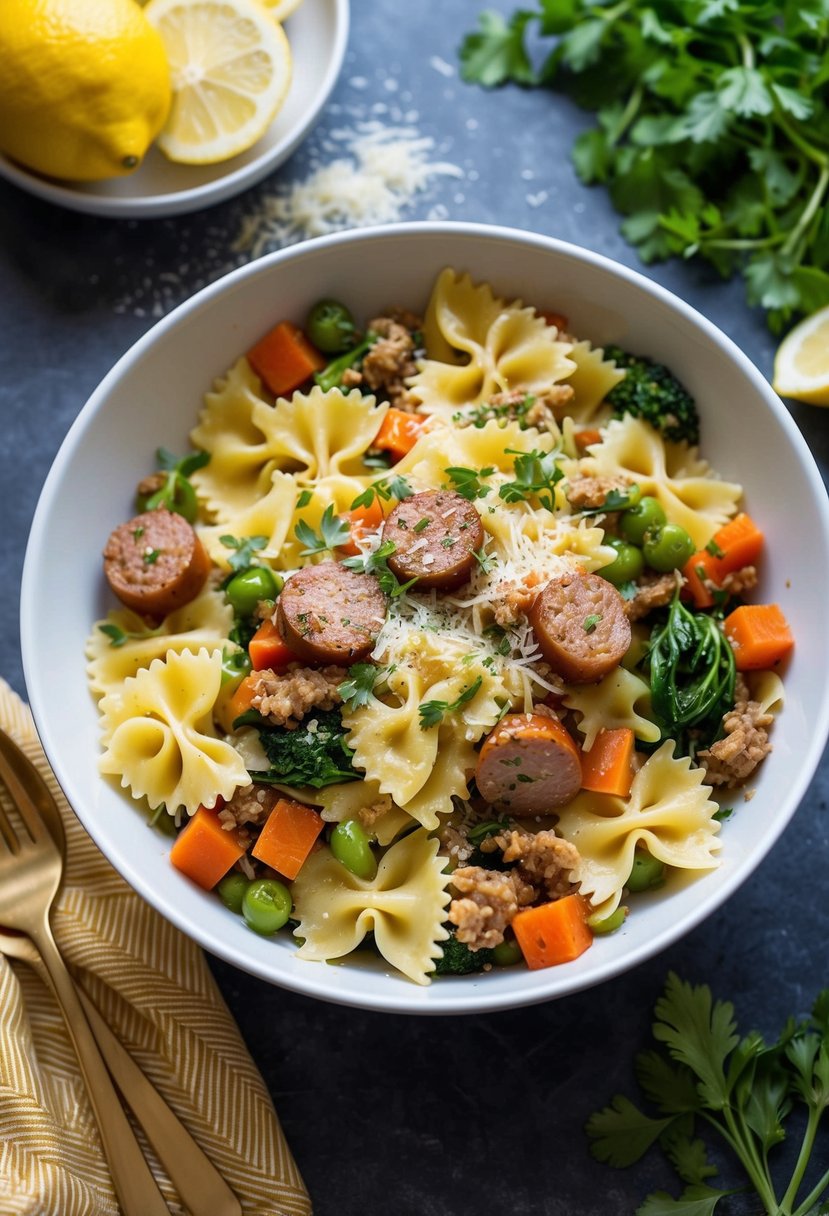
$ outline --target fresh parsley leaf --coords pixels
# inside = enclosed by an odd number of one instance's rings
[[[310,489],[305,489],[298,495],[296,503],[296,509],[302,509],[310,504],[313,498],[313,493]]]
[[[311,556],[332,550],[348,541],[350,534],[350,527],[348,521],[334,514],[334,504],[328,504],[320,520],[320,533],[315,532],[306,521],[302,520],[297,523],[294,530],[296,538],[306,547],[301,552],[301,556]]]
[[[532,451],[528,453],[507,449],[507,454],[514,455],[514,480],[501,486],[499,490],[499,497],[508,503],[516,502],[535,497],[550,511],[555,511],[555,487],[564,475],[557,463],[557,453],[553,452]]]
[[[490,491],[491,487],[483,485],[483,479],[490,477],[494,474],[495,468],[490,466],[477,470],[460,466],[454,466],[444,469],[451,482],[452,489],[470,501],[485,497]]]
[[[591,1116],[585,1128],[591,1141],[591,1152],[596,1159],[616,1167],[625,1167],[636,1163],[675,1121],[673,1115],[659,1119],[646,1116],[624,1095],[616,1095],[609,1106]]]
[[[637,1216],[712,1216],[720,1200],[736,1192],[713,1189],[705,1185],[693,1185],[685,1188],[678,1200],[663,1191],[657,1192],[649,1196],[643,1205],[637,1209]]]
[[[248,569],[251,565],[255,565],[254,554],[265,547],[268,542],[268,537],[260,535],[239,538],[226,534],[219,537],[221,544],[235,551],[228,558],[229,565],[234,572],[238,572]]]
[[[461,76],[468,81],[476,81],[488,87],[502,84],[509,80],[522,84],[535,84],[536,77],[524,47],[524,31],[533,14],[517,12],[507,23],[499,13],[488,11],[481,14],[479,32],[468,35],[461,53]]]
[[[347,568],[362,573],[367,573],[375,575],[382,591],[391,598],[397,598],[417,582],[416,577],[401,584],[388,565],[387,559],[395,551],[396,547],[394,541],[389,540],[383,542],[374,552],[364,556],[347,557],[342,564]]]
[[[479,565],[484,574],[488,574],[494,569],[497,564],[497,558],[495,554],[486,554],[482,546],[479,550],[473,550],[473,556]]]
[[[414,491],[406,478],[402,474],[375,482],[352,500],[350,510],[370,507],[376,497],[384,501],[394,498],[401,501],[413,495]]]
[[[348,671],[348,679],[340,684],[338,688],[343,704],[350,709],[357,709],[370,703],[375,685],[384,673],[383,669],[371,663],[359,663],[351,666]]]
[[[510,823],[508,819],[487,821],[477,824],[467,831],[467,840],[477,847],[482,841],[490,836],[503,832],[509,829]]]
[[[584,618],[583,624],[583,628],[586,633],[591,633],[596,629],[597,625],[602,621],[602,614],[590,614]]]
[[[123,630],[112,622],[99,625],[99,630],[108,637],[112,648],[119,648],[132,639],[144,639],[148,637],[157,636],[162,632],[163,625],[150,629],[132,632]]]
[[[457,711],[474,698],[482,684],[482,677],[478,676],[475,681],[458,696],[455,701],[451,702],[436,700],[420,703],[419,709],[420,725],[422,729],[427,729],[440,723],[446,713],[451,713]]]

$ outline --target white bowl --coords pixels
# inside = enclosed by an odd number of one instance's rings
[[[548,238],[500,228],[457,224],[412,224],[332,236],[297,246],[246,266],[200,292],[153,328],[119,361],[83,408],[54,461],[33,520],[22,585],[22,644],[28,690],[41,739],[62,786],[88,832],[131,885],[166,917],[214,954],[264,979],[311,996],[372,1009],[421,1013],[471,1012],[518,1006],[568,994],[614,976],[666,948],[716,909],[758,865],[791,818],[818,764],[829,727],[829,637],[825,625],[829,588],[829,507],[819,474],[804,441],[778,398],[742,352],[700,314],[646,278],[593,253]],[[98,775],[98,720],[85,677],[84,643],[91,625],[110,606],[101,571],[101,550],[111,528],[130,513],[133,487],[152,465],[156,446],[183,452],[205,389],[281,315],[302,319],[310,305],[322,296],[341,298],[363,319],[391,304],[423,308],[437,273],[447,265],[489,282],[503,295],[567,313],[574,333],[653,354],[673,369],[699,401],[703,424],[703,451],[723,476],[744,483],[748,508],[766,532],[767,548],[758,600],[779,602],[792,625],[797,645],[785,676],[786,708],[773,727],[773,752],[758,772],[753,801],[735,797],[735,815],[724,824],[721,868],[692,882],[677,882],[648,897],[639,897],[622,931],[600,939],[574,963],[535,972],[519,969],[438,981],[423,989],[377,964],[324,965],[296,959],[290,940],[257,938],[212,895],[201,892],[170,866],[165,838],[147,829],[135,806]]]
[[[349,19],[348,0],[307,0],[284,22],[293,57],[293,76],[287,99],[266,134],[244,153],[216,165],[196,166],[171,163],[157,148],[151,148],[138,171],[126,177],[91,183],[58,182],[30,171],[0,154],[0,176],[36,196],[78,212],[118,218],[157,218],[196,211],[224,201],[257,184],[288,158],[317,122],[341,71],[348,37]]]

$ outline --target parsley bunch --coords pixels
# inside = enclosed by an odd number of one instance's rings
[[[708,1216],[727,1209],[728,1197],[744,1190],[746,1178],[768,1216],[819,1216],[827,1211],[829,1172],[826,1167],[829,1142],[818,1148],[821,1122],[829,1104],[829,988],[819,994],[810,1019],[800,1024],[790,1018],[777,1041],[768,1045],[756,1031],[739,1037],[731,1003],[713,1000],[708,986],[693,987],[671,974],[655,1008],[654,1037],[663,1049],[640,1053],[636,1062],[638,1080],[645,1095],[658,1108],[656,1116],[641,1111],[628,1098],[617,1094],[610,1106],[590,1117],[586,1130],[596,1159],[619,1168],[634,1164],[656,1143],[662,1147],[685,1187],[678,1200],[662,1190],[648,1196],[636,1216]],[[715,1132],[741,1164],[745,1178],[723,1188],[711,1184],[719,1170],[710,1158],[708,1145],[697,1133],[706,1129]],[[799,1150],[790,1178],[781,1180],[771,1168],[770,1153],[789,1134],[795,1108],[805,1111]]]
[[[745,276],[748,302],[766,308],[770,327],[777,333],[795,316],[829,304],[829,82],[829,10],[824,0],[701,0],[536,0],[537,8],[517,11],[507,22],[496,13],[483,13],[478,31],[467,36],[461,49],[463,78],[490,87],[511,81],[563,90],[596,115],[596,124],[577,137],[571,156],[584,183],[605,185],[617,210],[626,216],[620,229],[647,263],[675,256],[705,258],[725,277],[738,270]],[[540,68],[534,68],[525,41],[529,28],[555,43]]]

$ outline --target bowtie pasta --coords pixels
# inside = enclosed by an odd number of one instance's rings
[[[777,605],[749,603],[763,546],[762,531],[741,506],[741,486],[721,479],[698,452],[698,410],[683,386],[656,360],[572,335],[565,315],[497,295],[495,288],[447,268],[438,276],[422,318],[400,306],[358,324],[344,304],[321,300],[301,327],[282,321],[232,366],[194,412],[193,450],[180,458],[159,448],[158,469],[138,484],[134,517],[114,529],[104,551],[104,574],[119,604],[93,627],[87,647],[89,685],[101,711],[101,772],[119,782],[173,838],[170,861],[192,881],[212,890],[258,934],[294,933],[300,958],[331,961],[369,947],[411,982],[517,965],[539,968],[570,963],[662,886],[669,901],[673,874],[711,871],[726,848],[718,793],[746,784],[771,748],[768,734],[784,700],[778,669],[794,642]]]

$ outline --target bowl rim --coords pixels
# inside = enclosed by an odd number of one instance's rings
[[[786,807],[760,845],[735,863],[718,887],[711,890],[679,924],[671,920],[639,947],[611,955],[602,966],[587,976],[575,972],[562,989],[560,982],[521,992],[489,992],[477,984],[466,997],[441,996],[439,984],[407,994],[405,988],[363,998],[325,988],[325,968],[308,968],[308,974],[277,976],[251,958],[240,960],[233,948],[217,940],[179,911],[174,899],[166,899],[125,854],[115,863],[102,845],[96,817],[76,808],[84,803],[61,763],[62,750],[51,729],[47,707],[39,700],[35,638],[29,626],[38,592],[34,572],[34,554],[42,548],[57,489],[88,422],[125,371],[142,360],[146,351],[184,318],[192,317],[247,280],[269,274],[282,265],[349,244],[365,244],[402,237],[459,236],[523,244],[589,264],[647,293],[695,327],[724,351],[763,398],[795,450],[819,515],[819,522],[829,552],[829,498],[814,457],[786,407],[757,368],[731,338],[683,299],[639,272],[598,253],[554,237],[505,226],[456,221],[418,221],[350,230],[312,239],[265,256],[232,271],[189,297],[156,323],[123,354],[95,388],[67,432],[42,487],[29,534],[21,583],[20,628],[24,672],[37,732],[56,777],[83,826],[113,866],[150,906],[211,954],[259,978],[299,994],[337,1004],[383,1012],[429,1015],[480,1013],[522,1007],[570,995],[601,984],[645,962],[687,934],[724,904],[766,857],[796,812],[816,771],[829,734],[829,685],[790,786]]]
[[[221,203],[256,185],[285,162],[308,136],[319,120],[342,71],[349,38],[350,22],[349,0],[328,0],[334,7],[334,38],[330,60],[319,87],[315,101],[299,123],[276,144],[263,150],[257,157],[230,172],[188,189],[146,195],[124,196],[89,193],[75,188],[70,184],[38,175],[0,153],[0,177],[34,197],[79,213],[108,218],[141,219],[163,218],[196,212]]]

